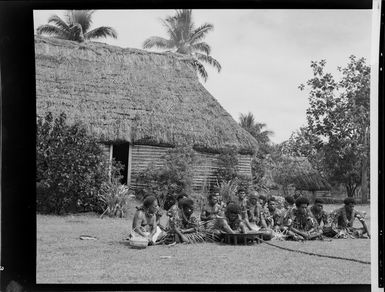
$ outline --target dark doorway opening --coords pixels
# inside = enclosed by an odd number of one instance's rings
[[[122,179],[119,181],[123,184],[127,184],[128,165],[129,151],[129,143],[123,143],[121,144],[113,145],[113,152],[112,156],[115,160],[120,162],[124,167],[121,171]]]

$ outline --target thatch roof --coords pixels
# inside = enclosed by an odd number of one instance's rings
[[[315,173],[308,174],[304,173],[293,178],[292,183],[296,188],[298,190],[307,190],[311,191],[326,190],[331,190],[331,186],[328,181],[319,174]]]
[[[101,43],[92,42],[81,44],[75,42],[35,36],[36,78],[37,114],[43,115],[50,110],[55,116],[64,111],[70,122],[80,121],[85,124],[90,133],[105,142],[125,141],[138,144],[161,145],[178,145],[187,144],[199,149],[215,151],[226,146],[236,146],[240,152],[253,153],[257,147],[257,141],[236,122],[207,90],[203,87],[191,65],[192,58],[172,53],[158,53],[135,49],[126,49]]]
[[[309,161],[306,157],[288,157],[293,163],[293,167],[292,169],[293,175],[291,178],[291,182],[296,188],[298,190],[318,191],[330,190],[331,186],[328,181],[324,178],[314,169]]]

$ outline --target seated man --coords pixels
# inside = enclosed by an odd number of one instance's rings
[[[267,198],[265,195],[261,194],[260,196],[259,194],[259,203],[261,207],[261,209],[265,209],[266,208]]]
[[[219,217],[223,217],[221,213],[222,209],[220,205],[219,204],[219,193],[210,193],[208,197],[208,204],[203,207],[201,215],[201,220],[203,221],[207,221],[215,219]]]
[[[320,229],[318,224],[316,220],[312,215],[308,209],[309,201],[306,197],[298,197],[295,202],[296,207],[288,214],[284,221],[288,228],[286,232],[287,239],[300,240],[309,240],[313,239],[320,238],[322,234],[322,230]]]
[[[276,200],[273,196],[268,199],[267,206],[267,211],[263,212],[263,215],[268,229],[269,228],[278,231],[283,223],[283,215],[284,215],[276,206]]]
[[[246,229],[246,225],[242,219],[241,217],[242,211],[241,207],[236,203],[234,202],[229,202],[229,203],[226,209],[225,214],[226,221],[224,227],[224,231],[228,232],[229,233],[247,233]]]
[[[178,212],[179,208],[179,202],[183,199],[188,197],[187,194],[183,193],[181,193],[177,195],[178,196],[173,195],[174,199],[174,203],[167,211],[167,215],[170,216],[170,214],[175,214],[173,213]],[[171,199],[170,200],[171,202]]]
[[[280,211],[276,207],[276,202],[274,197],[268,198],[267,208],[261,208],[259,214],[259,218],[257,226],[258,226],[258,231],[255,233],[262,235],[262,240],[270,240],[276,236],[278,231],[279,231],[283,221],[282,215]]]
[[[295,200],[294,199],[292,196],[286,196],[285,199],[284,203],[284,207],[287,211],[291,211],[294,207]]]
[[[175,242],[193,243],[205,241],[205,234],[201,230],[200,225],[196,217],[192,215],[194,210],[194,201],[189,198],[182,198],[179,202],[179,209],[177,213],[170,219],[171,230],[175,237]]]
[[[247,205],[247,215],[248,221],[254,230],[259,230],[258,226],[260,222],[261,207],[258,201],[258,195],[254,193],[253,193],[249,195],[249,197]]]
[[[156,241],[162,237],[162,231],[157,224],[156,214],[159,208],[157,198],[153,196],[147,196],[144,200],[142,206],[136,207],[136,212],[135,212],[132,224],[132,230],[129,235],[129,239],[140,239],[147,240],[150,245],[155,244]]]
[[[324,227],[326,227],[330,225],[330,222],[328,214],[323,209],[323,200],[319,198],[316,198],[314,202],[314,204],[310,209],[311,212],[314,217],[317,221],[318,225],[320,225],[321,227],[322,223]]]
[[[366,237],[370,238],[370,234],[363,215],[354,209],[355,205],[355,200],[352,198],[346,198],[344,201],[344,206],[334,211],[330,214],[331,226],[331,232],[326,235],[331,236],[335,238],[345,238],[349,237],[354,238],[364,238],[366,233]],[[363,227],[359,228],[353,227],[353,223],[356,218],[360,221]]]
[[[208,200],[208,204],[203,207],[201,215],[201,219],[202,223],[201,225],[204,229],[206,234],[210,234],[217,240],[221,240],[223,232],[231,232],[231,230],[226,222],[225,215],[225,206],[219,204],[219,192],[209,193]]]
[[[248,200],[246,192],[246,190],[242,188],[240,188],[239,190],[238,188],[237,196],[238,200],[237,203],[241,209],[241,218],[246,225],[246,226],[248,229],[249,230],[253,230],[253,229],[248,220],[247,210],[248,204]]]

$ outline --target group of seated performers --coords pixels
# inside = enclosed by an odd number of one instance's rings
[[[336,238],[370,238],[370,234],[364,219],[365,215],[355,210],[355,200],[351,198],[346,198],[342,207],[328,214],[323,208],[323,203],[322,199],[316,199],[313,205],[309,207],[309,200],[305,197],[299,197],[295,200],[290,196],[285,197],[284,203],[280,205],[275,196],[259,195],[255,192],[249,194],[243,189],[239,189],[235,200],[224,203],[218,192],[211,193],[208,197],[208,203],[203,207],[199,219],[194,214],[194,201],[185,194],[181,194],[177,196],[169,196],[164,203],[164,208],[167,212],[168,222],[164,228],[159,222],[163,214],[160,210],[157,199],[153,196],[146,197],[142,206],[138,207],[134,217],[132,230],[130,237],[141,237],[147,239],[149,244],[157,244],[192,243],[210,241],[221,241],[223,233],[250,233],[259,234],[263,240],[282,239],[298,241],[320,239],[327,237]],[[353,226],[355,219],[359,220],[363,226],[358,228]]]

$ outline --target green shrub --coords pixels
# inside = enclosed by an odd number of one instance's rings
[[[235,147],[229,147],[221,151],[223,152],[218,155],[218,168],[216,172],[216,176],[217,184],[216,186],[219,190],[219,192],[225,202],[236,199],[236,193],[239,188],[243,188],[247,191],[251,191],[253,189],[251,176],[239,173],[238,166],[238,153]]]
[[[220,184],[223,182],[227,182],[232,180],[236,178],[237,177],[238,169],[237,165],[238,165],[237,151],[235,147],[228,147],[224,149],[223,149],[217,158],[218,164],[218,169],[217,169],[215,174],[218,184]]]
[[[236,181],[235,180],[231,180],[226,182],[224,181],[218,184],[218,190],[220,195],[225,203],[229,202],[230,201],[236,201],[236,194],[238,187],[238,185]]]
[[[99,195],[100,199],[104,204],[105,208],[101,216],[101,219],[105,215],[112,217],[126,217],[128,211],[129,205],[129,201],[134,197],[133,192],[129,190],[129,188],[125,185],[120,184],[119,180],[114,179],[111,182],[103,184]]]
[[[70,126],[66,124],[66,115],[63,113],[58,117],[55,120],[50,112],[43,118],[38,116],[37,123],[37,195],[37,212],[61,214],[69,212],[90,211],[103,212],[105,208],[105,204],[100,198],[100,192],[104,185],[109,183],[109,172],[111,171],[112,176],[118,176],[121,166],[116,164],[110,166],[109,161],[105,157],[101,148],[96,139],[87,135],[85,129],[81,124],[77,123]]]
[[[249,176],[244,174],[240,174],[238,173],[235,179],[236,182],[238,186],[238,188],[242,188],[246,190],[246,192],[249,192],[255,189],[253,187],[253,182],[251,176]]]
[[[155,195],[158,199],[161,206],[163,205],[167,195],[182,193],[190,194],[192,190],[193,174],[193,165],[197,163],[198,161],[197,157],[192,147],[184,146],[180,146],[169,150],[163,157],[165,161],[164,167],[157,167],[152,164],[148,166],[146,170],[142,171],[138,176],[138,184],[141,186],[136,189],[136,195],[138,199],[142,199],[148,195]]]

